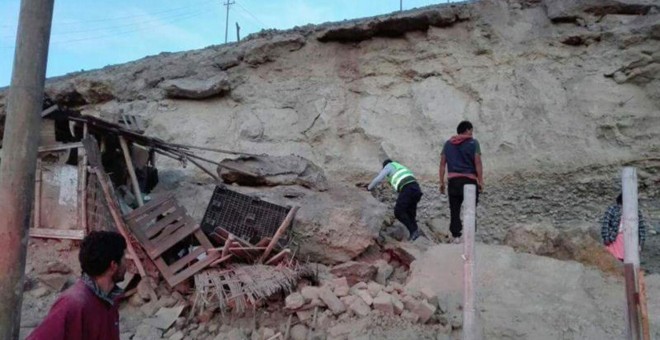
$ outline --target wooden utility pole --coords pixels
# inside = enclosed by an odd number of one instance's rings
[[[640,267],[638,225],[639,221],[638,214],[638,198],[637,175],[636,168],[632,167],[624,167],[622,174],[622,194],[623,202],[621,222],[622,223],[624,240],[624,270],[627,304],[628,309],[626,327],[628,339],[636,340],[640,339],[640,328],[638,308],[637,289],[638,285],[637,276]]]
[[[463,327],[463,340],[473,340],[478,339],[475,298],[475,251],[474,244],[476,224],[476,185],[464,185],[463,215],[464,267]]]
[[[228,41],[228,28],[229,10],[231,5],[235,4],[235,1],[227,0],[224,4],[225,7],[226,5],[226,19],[225,38],[225,45]]]
[[[25,263],[32,203],[34,202],[34,184],[40,132],[41,117],[46,69],[54,0],[22,0],[21,2],[12,77],[7,99],[7,112],[3,142],[3,157],[0,163],[0,250],[0,314],[0,339],[17,339],[19,334]]]
[[[239,22],[234,23],[236,24],[236,30],[237,40],[235,41],[239,42],[240,40],[240,27],[238,23]]]

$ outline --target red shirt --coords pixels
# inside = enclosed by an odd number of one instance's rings
[[[25,340],[116,340],[120,339],[118,301],[111,305],[96,295],[82,280],[78,280],[73,286],[68,289],[56,300],[48,314],[41,323]]]

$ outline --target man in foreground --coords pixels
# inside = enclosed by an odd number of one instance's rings
[[[120,234],[113,232],[99,231],[90,233],[82,242],[80,247],[79,258],[82,271],[82,277],[56,300],[48,314],[41,323],[26,339],[31,340],[82,340],[87,339],[110,340],[116,340],[120,339],[118,305],[120,296],[124,292],[115,284],[122,281],[126,270],[124,254],[127,246],[125,240]]]
[[[383,179],[387,177],[393,189],[399,193],[394,210],[395,216],[401,223],[405,225],[409,232],[409,240],[414,241],[421,235],[416,220],[416,216],[417,206],[423,194],[412,171],[400,164],[387,159],[383,163],[383,168],[376,178],[375,177],[366,189],[370,191],[376,187]]]
[[[477,140],[473,138],[473,125],[468,121],[462,121],[457,128],[457,134],[449,139],[444,145],[441,155],[441,159],[439,168],[440,186],[440,191],[444,194],[446,189],[445,184],[445,170],[447,170],[449,203],[450,207],[450,231],[455,243],[460,243],[463,228],[460,216],[463,199],[463,187],[467,184],[473,184],[478,187],[477,194],[477,202],[484,185],[480,146]]]

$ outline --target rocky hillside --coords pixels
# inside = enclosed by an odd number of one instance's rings
[[[297,28],[287,31],[264,31],[241,42],[181,53],[165,53],[129,63],[49,80],[47,92],[58,103],[82,110],[86,114],[112,118],[121,113],[137,114],[148,119],[147,134],[178,142],[276,155],[299,154],[325,169],[330,179],[354,179],[376,171],[385,155],[412,166],[417,173],[434,179],[441,145],[451,135],[460,119],[472,119],[484,153],[487,178],[499,178],[515,171],[536,172],[561,171],[594,164],[606,164],[659,155],[660,97],[660,18],[657,0],[492,0],[437,6],[366,19]]]

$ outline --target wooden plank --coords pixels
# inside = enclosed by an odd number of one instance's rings
[[[270,242],[267,247],[259,261],[259,263],[263,263],[264,260],[269,256],[273,249],[277,244],[277,243],[291,223],[296,213],[299,208],[298,206],[293,206],[289,211],[286,217],[277,230],[275,234]]]
[[[47,116],[51,113],[55,111],[59,108],[57,104],[55,104],[46,109],[41,112],[41,116],[42,118]]]
[[[234,239],[234,235],[230,234],[229,235],[222,250],[221,258],[222,256],[223,258],[229,254],[229,249]]]
[[[188,264],[199,256],[206,253],[206,250],[202,247],[198,247],[191,252],[168,266],[171,272],[175,274],[178,272]]]
[[[91,167],[103,169],[102,165],[100,152],[96,140],[91,136],[87,136],[82,142],[86,152],[88,159],[88,163]]]
[[[639,302],[641,318],[642,336],[642,340],[651,340],[649,324],[648,310],[647,305],[645,280],[643,271],[640,269],[638,273],[639,295]]]
[[[162,258],[159,257],[153,261],[156,266],[159,270],[163,276],[164,280],[169,280],[169,278],[174,274],[170,271],[169,267]]]
[[[172,224],[166,226],[162,232],[158,236],[154,238],[149,240],[149,242],[153,248],[157,248],[159,244],[165,241],[172,236],[175,232],[181,228],[185,228],[188,225],[193,224],[188,222],[186,219],[182,219]]]
[[[155,207],[144,214],[136,217],[132,219],[133,223],[142,224],[154,220],[161,215],[162,215],[173,209],[178,207],[177,203],[173,198]]]
[[[121,148],[131,181],[134,193],[136,197],[139,206],[143,206],[144,203],[139,185],[135,172],[135,168],[134,168],[129,149],[126,141],[123,136],[119,136],[119,139]]]
[[[43,238],[65,239],[82,240],[85,236],[85,230],[65,230],[61,229],[41,228],[30,228],[29,233],[30,237]]]
[[[211,263],[209,266],[215,266],[230,259],[232,256],[231,254],[224,257],[221,257],[221,258]]]
[[[174,195],[171,193],[169,193],[164,195],[160,195],[154,198],[146,204],[132,211],[123,217],[127,220],[132,220],[139,216],[144,214],[151,210],[155,207],[161,204],[170,199],[174,199]]]
[[[82,142],[77,142],[75,143],[69,143],[63,144],[65,143],[42,146],[38,147],[38,152],[41,153],[49,152],[60,151],[68,150],[76,148],[80,148],[84,147]]]
[[[203,269],[215,261],[219,257],[219,253],[210,253],[207,257],[202,260],[195,263],[189,267],[185,269],[179,273],[172,276],[168,282],[169,285],[173,287],[190,277],[199,271]]]
[[[194,235],[202,247],[203,247],[208,250],[213,248],[213,246],[204,233],[200,227],[194,234]]]
[[[150,257],[154,259],[173,246],[187,236],[195,232],[195,230],[200,227],[197,225],[184,225],[176,231],[176,232],[166,239],[158,242],[156,248],[147,251]]]
[[[626,294],[627,309],[628,331],[629,339],[640,340],[640,327],[638,310],[637,305],[637,296],[635,280],[635,269],[633,263],[624,263],[624,274]]]
[[[144,232],[145,236],[150,239],[152,238],[164,229],[164,228],[178,220],[183,219],[185,215],[185,211],[180,206],[175,211],[167,215],[162,219],[157,221],[152,225],[146,228]]]
[[[289,249],[284,249],[284,250],[274,256],[265,263],[267,265],[272,265],[276,264],[280,261],[284,259],[290,254],[291,254],[291,250]]]

